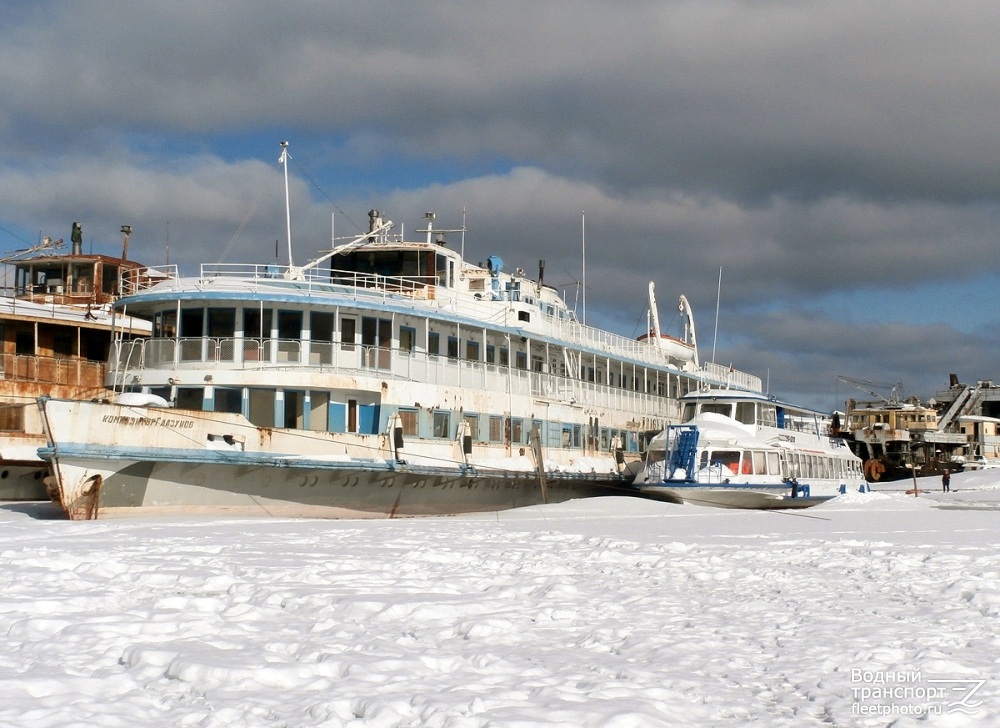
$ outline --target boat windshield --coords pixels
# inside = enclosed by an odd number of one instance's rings
[[[332,274],[331,278],[333,282],[347,282],[358,286],[358,281],[370,280],[374,286],[374,281],[379,278],[405,279],[421,285],[447,285],[447,267],[437,260],[438,257],[446,259],[446,256],[437,256],[434,251],[390,248],[382,250],[363,249],[334,256],[331,261]]]

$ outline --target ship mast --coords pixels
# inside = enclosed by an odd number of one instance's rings
[[[286,223],[288,256],[288,264],[289,268],[293,267],[292,251],[290,227],[290,209],[288,180],[287,163],[289,156],[287,152],[288,145],[288,141],[281,141],[280,144],[282,150],[278,161],[283,165],[284,171],[284,178],[286,205]]]

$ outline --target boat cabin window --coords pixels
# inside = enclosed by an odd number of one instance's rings
[[[64,328],[56,328],[52,333],[52,353],[55,358],[71,358],[73,354],[75,339],[74,331]]]
[[[732,417],[732,403],[702,402],[700,406],[701,413],[713,413],[723,415],[728,417]]]
[[[755,409],[755,403],[751,402],[738,402],[736,405],[736,420],[741,423],[751,425],[756,424]]]
[[[349,317],[342,317],[340,326],[341,336],[341,342],[342,348],[346,351],[353,350],[356,339],[357,320]]]
[[[231,338],[235,336],[236,314],[236,308],[208,308],[208,336],[215,338]]]
[[[220,388],[218,387],[214,389],[214,411],[219,412],[237,413],[238,414],[242,412],[242,389],[236,388]]]
[[[704,468],[710,465],[715,466],[719,466],[733,474],[738,474],[740,469],[740,451],[734,450],[714,450],[714,451],[702,453],[700,467]]]
[[[266,309],[248,308],[244,310],[244,337],[262,339],[271,337],[272,319],[272,309]]]
[[[177,317],[175,309],[167,311],[159,311],[154,314],[152,334],[154,338],[175,338],[177,331]]]
[[[179,387],[177,390],[176,401],[176,405],[178,409],[199,410],[203,410],[204,394],[204,389],[201,387]]]
[[[454,263],[446,256],[436,256],[435,267],[435,281],[436,285],[444,287],[449,287],[453,277]]]
[[[401,408],[398,412],[402,429],[404,435],[409,435],[416,436],[418,433],[418,413],[416,409],[411,409]]]
[[[510,439],[512,443],[524,443],[523,418],[507,418],[510,426]]]
[[[204,334],[204,308],[184,308],[181,310],[180,327],[180,337],[185,338],[201,338]]]
[[[78,293],[89,293],[93,291],[94,271],[94,266],[91,264],[78,264],[71,266],[70,271],[73,292]]]
[[[400,326],[399,333],[399,350],[405,352],[412,352],[415,350],[416,332],[416,328],[405,326]]]
[[[451,437],[451,430],[450,426],[451,416],[451,412],[434,412],[433,417],[433,437],[440,438],[447,438]]]
[[[279,310],[277,319],[278,323],[278,338],[284,340],[302,340],[302,332],[303,312],[294,310]]]
[[[489,418],[489,440],[492,442],[501,442],[503,439],[503,418],[497,415],[491,415]]]
[[[120,267],[113,265],[103,264],[101,274],[101,284],[102,292],[109,295],[113,295],[118,289],[119,285]]]
[[[437,256],[433,251],[392,249],[382,250],[368,250],[355,251],[334,256],[331,261],[331,281],[369,287],[376,285],[384,285],[386,281],[377,281],[375,277],[392,278],[404,278],[412,282],[424,285],[431,283],[431,279],[438,266],[445,265],[440,261],[447,260],[446,256]]]
[[[463,420],[468,426],[468,431],[473,441],[480,441],[479,424],[479,415],[477,414],[467,413],[463,415]]]
[[[314,311],[310,313],[310,337],[312,341],[328,343],[334,341],[334,314],[325,312]]]
[[[428,333],[427,346],[427,355],[436,356],[440,354],[440,333],[432,331]]]

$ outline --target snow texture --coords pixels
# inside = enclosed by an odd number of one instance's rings
[[[850,494],[803,512],[744,512],[620,498],[596,499],[465,517],[364,521],[229,519],[153,519],[68,523],[46,504],[0,505],[0,725],[51,728],[350,726],[460,728],[715,726],[994,726],[1000,724],[1000,471],[954,476],[950,495],[929,479],[919,497],[900,493]]]

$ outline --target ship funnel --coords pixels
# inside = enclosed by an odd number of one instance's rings
[[[72,255],[82,255],[82,225],[78,222],[74,222],[72,226],[71,240],[72,242]]]

